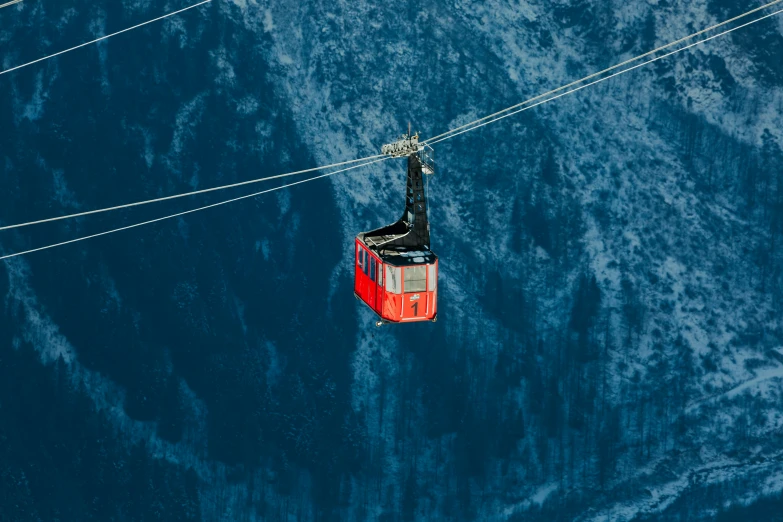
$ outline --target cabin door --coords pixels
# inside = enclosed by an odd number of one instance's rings
[[[367,292],[367,304],[374,310],[376,309],[377,295],[377,266],[376,257],[369,255],[368,271]]]
[[[376,274],[377,272],[376,287],[376,300],[375,304],[374,309],[379,315],[382,315],[382,311],[385,294],[384,281],[384,266],[379,260],[377,263],[377,267]]]
[[[357,245],[358,249],[358,259],[356,275],[356,291],[359,297],[366,303],[370,304],[370,293],[371,289],[369,268],[371,256],[369,252],[361,246]]]

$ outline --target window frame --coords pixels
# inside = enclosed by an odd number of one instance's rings
[[[402,283],[401,276],[402,278],[401,268],[390,264],[385,265],[387,272],[385,277],[386,283],[385,287],[387,292],[397,295],[402,295]],[[396,272],[396,278],[395,275],[395,270]]]
[[[427,265],[412,265],[404,268],[403,277],[403,289],[404,293],[427,292]],[[409,279],[408,276],[409,272],[412,275],[423,275],[423,277],[413,278]],[[420,274],[415,272],[422,272]],[[412,288],[409,288],[409,284]]]
[[[432,292],[436,290],[437,286],[437,264],[433,263],[433,264],[427,266],[427,291]]]

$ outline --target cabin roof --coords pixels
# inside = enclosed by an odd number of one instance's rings
[[[390,242],[404,235],[405,234],[394,234],[379,236],[367,236],[366,233],[361,233],[356,237],[362,244],[375,254],[379,256],[383,262],[397,266],[406,266],[424,264],[433,264],[438,259],[436,255],[426,247],[412,247],[396,246],[385,247],[384,243]]]

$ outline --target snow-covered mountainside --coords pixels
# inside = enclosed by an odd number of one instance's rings
[[[352,237],[397,218],[402,207],[404,163],[392,161],[168,222],[3,262],[0,269],[0,442],[0,502],[7,519],[398,520],[645,520],[750,519],[783,508],[783,16],[775,18],[436,146],[437,173],[430,183],[432,248],[440,257],[439,322],[375,329],[372,313],[352,298]],[[373,154],[411,124],[427,138],[738,14],[752,7],[724,1],[573,1],[396,3],[216,0],[201,8],[0,78],[0,223],[7,224],[280,173]],[[27,0],[0,12],[0,66],[4,69],[188,5],[154,0],[67,4],[48,0]],[[10,232],[0,232],[0,252],[9,253],[217,201],[223,194]]]

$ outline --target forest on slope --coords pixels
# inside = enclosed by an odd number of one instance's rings
[[[783,55],[781,23],[772,21],[704,47],[438,147],[438,172],[430,184],[433,249],[441,258],[438,323],[375,330],[372,316],[351,297],[351,237],[396,218],[402,206],[404,166],[394,164],[241,203],[234,207],[23,258],[0,266],[0,433],[1,515],[11,520],[432,520],[592,520],[683,520],[767,516],[780,506],[783,265]],[[736,5],[718,0],[689,3],[604,2],[455,3],[412,6],[306,2],[271,5],[238,1],[218,3],[141,33],[0,79],[10,94],[0,100],[0,177],[3,224],[222,184],[368,154],[411,119],[431,135],[736,14]],[[0,20],[0,63],[18,63],[166,10],[161,2],[126,1],[77,9],[50,1],[19,7]],[[159,216],[152,208],[0,235],[1,252],[10,252]]]

